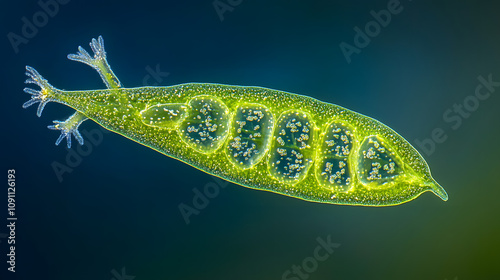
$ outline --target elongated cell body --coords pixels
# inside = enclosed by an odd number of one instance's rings
[[[401,204],[417,197],[423,192],[430,191],[447,201],[447,195],[443,188],[432,179],[428,166],[421,155],[403,138],[391,129],[378,121],[333,104],[322,102],[310,97],[264,88],[201,83],[193,83],[164,87],[123,88],[112,72],[108,72],[118,86],[102,90],[80,91],[64,91],[54,88],[33,69],[28,67],[30,78],[43,89],[37,92],[27,90],[34,95],[28,105],[39,101],[42,106],[50,100],[75,108],[81,119],[89,118],[105,128],[208,173],[246,187],[269,191],[310,201],[325,203],[372,206],[384,206]],[[75,133],[75,122],[68,119],[68,123],[58,122],[62,127],[55,126],[68,138]]]

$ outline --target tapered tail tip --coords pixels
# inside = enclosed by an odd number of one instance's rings
[[[447,201],[448,199],[448,195],[447,193],[442,186],[441,186],[435,181],[434,180],[431,184],[431,191],[440,198],[444,201]]]

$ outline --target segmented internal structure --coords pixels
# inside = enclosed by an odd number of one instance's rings
[[[315,124],[309,112],[298,110],[288,110],[276,115],[263,104],[243,103],[231,109],[221,100],[207,95],[194,96],[187,104],[157,104],[141,111],[141,121],[146,125],[176,131],[184,143],[196,151],[205,154],[215,153],[219,149],[224,149],[228,161],[235,167],[242,169],[252,168],[263,161],[267,167],[267,175],[282,183],[295,185],[309,175],[314,176],[320,186],[339,192],[347,192],[356,186],[356,182],[373,189],[389,187],[389,183],[404,173],[401,167],[398,156],[393,150],[380,136],[372,135],[363,138],[359,137],[351,124],[334,120],[322,127]]]

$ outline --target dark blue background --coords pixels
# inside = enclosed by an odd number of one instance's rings
[[[2,43],[1,168],[6,180],[7,169],[15,168],[17,176],[17,279],[113,279],[113,270],[120,272],[122,267],[137,280],[157,279],[281,279],[284,272],[313,254],[317,238],[330,236],[340,247],[310,275],[310,279],[497,279],[500,275],[498,267],[500,245],[498,157],[500,89],[484,102],[455,130],[442,118],[445,111],[474,93],[478,75],[500,80],[499,5],[492,1],[401,1],[402,11],[348,64],[338,46],[342,41],[353,44],[354,26],[363,28],[372,18],[369,11],[385,9],[388,1],[243,1],[220,19],[211,1],[92,1],[70,0],[16,53],[6,36],[10,31],[21,35],[22,17],[30,19],[42,9],[36,1],[8,1],[0,7]],[[170,73],[159,85],[171,85],[188,82],[204,82],[261,86],[307,95],[348,108],[372,117],[390,126],[413,144],[430,136],[433,129],[442,128],[448,137],[431,155],[424,155],[436,179],[449,192],[449,202],[443,202],[429,192],[404,205],[381,208],[340,206],[312,203],[228,184],[187,226],[178,209],[180,203],[192,204],[193,188],[201,189],[214,178],[204,173],[115,134],[104,134],[102,142],[59,182],[51,166],[54,161],[64,164],[68,153],[64,146],[53,145],[59,134],[45,127],[72,114],[71,110],[59,104],[48,104],[41,118],[35,116],[35,107],[25,110],[20,107],[30,96],[22,91],[25,65],[33,66],[56,87],[70,90],[105,88],[97,74],[87,66],[67,60],[65,55],[75,52],[78,45],[88,48],[88,42],[99,35],[104,37],[110,65],[125,87],[141,87],[149,65]],[[6,273],[7,239],[0,239],[1,274],[15,280],[12,273]],[[5,223],[7,188],[1,194],[1,233],[6,233]],[[99,125],[87,121],[80,129],[89,131],[97,129]]]

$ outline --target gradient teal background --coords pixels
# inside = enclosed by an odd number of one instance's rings
[[[109,279],[123,267],[137,279],[281,279],[284,272],[313,254],[317,238],[330,236],[340,247],[310,275],[308,279],[500,279],[500,186],[499,181],[500,87],[455,130],[443,118],[443,113],[474,93],[480,75],[500,81],[500,5],[493,1],[400,1],[403,9],[348,65],[339,48],[342,41],[352,44],[355,26],[363,28],[372,18],[369,11],[386,9],[388,1],[244,1],[220,20],[211,1],[92,1],[70,0],[16,55],[7,38],[7,32],[20,33],[23,16],[30,18],[41,9],[36,1],[4,1],[0,10],[2,42],[1,171],[6,178],[7,169],[15,168],[17,172],[17,279]],[[46,129],[53,119],[65,119],[72,111],[59,104],[48,104],[41,118],[35,116],[35,107],[25,110],[20,107],[30,96],[22,91],[25,65],[33,66],[56,87],[69,90],[104,88],[99,76],[87,66],[67,60],[65,55],[75,52],[78,45],[88,48],[88,41],[103,34],[110,65],[126,87],[142,86],[147,66],[171,73],[160,84],[170,85],[188,82],[204,82],[262,86],[311,96],[370,116],[388,125],[412,143],[430,137],[432,129],[443,128],[448,138],[430,155],[424,155],[435,178],[448,192],[450,201],[444,202],[429,192],[404,205],[382,208],[339,206],[313,203],[230,184],[186,225],[178,209],[180,203],[192,204],[193,188],[201,189],[214,179],[210,176],[115,134],[105,134],[102,142],[60,183],[51,167],[53,161],[64,163],[67,149],[53,145],[59,133]],[[16,279],[5,271],[6,240],[0,238],[1,279]],[[5,223],[7,187],[5,183],[0,198],[1,225]],[[86,121],[81,128],[91,130],[99,126]],[[6,233],[5,226],[0,226],[0,233]]]

